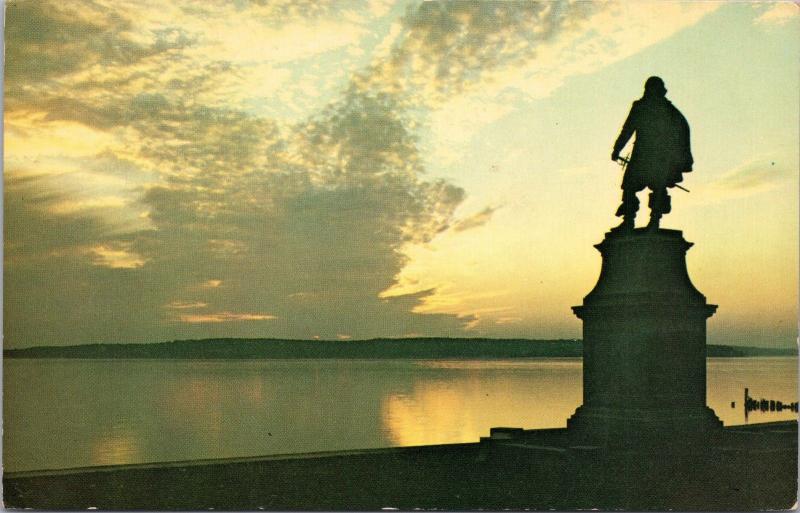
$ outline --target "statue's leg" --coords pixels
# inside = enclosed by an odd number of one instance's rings
[[[631,231],[634,227],[634,222],[636,214],[639,208],[639,201],[636,195],[637,190],[629,187],[630,188],[623,188],[622,202],[618,209],[617,208],[616,216],[623,217],[623,222],[618,226],[611,231]]]
[[[671,201],[666,187],[655,187],[649,195],[648,207],[649,206],[651,212],[650,217],[650,221],[648,225],[648,229],[655,230],[659,229],[660,219],[663,214],[669,213],[671,210]]]
[[[631,219],[635,218],[636,213],[639,208],[639,201],[636,195],[636,190],[632,188],[623,189],[622,202],[617,210],[616,215],[618,217],[630,217]]]

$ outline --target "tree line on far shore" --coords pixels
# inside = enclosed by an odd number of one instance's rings
[[[228,338],[222,339],[182,340],[169,342],[138,344],[117,343],[62,346],[44,346],[3,350],[3,356],[7,358],[67,358],[122,359],[141,358],[170,359],[302,359],[337,358],[360,359],[466,359],[576,357],[582,357],[582,344],[580,340],[489,339],[483,338],[413,338],[334,341],[325,340],[239,339]],[[766,348],[747,346],[707,345],[708,357],[797,356],[796,348]]]

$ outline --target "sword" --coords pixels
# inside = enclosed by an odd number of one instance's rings
[[[623,171],[625,170],[629,162],[631,153],[629,153],[624,157],[618,157],[617,161],[621,166]]]
[[[630,153],[624,157],[620,157],[617,159],[618,163],[622,166],[623,172],[627,166],[629,162],[630,157]],[[691,191],[688,189],[677,184],[674,184],[674,187],[676,187],[688,193]]]

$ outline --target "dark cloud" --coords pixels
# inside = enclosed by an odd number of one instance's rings
[[[554,1],[477,1],[425,2],[409,7],[402,20],[403,32],[387,59],[378,62],[356,78],[356,84],[367,89],[382,89],[397,94],[413,95],[418,102],[420,95],[432,105],[474,88],[490,78],[494,72],[512,67],[525,65],[535,58],[538,45],[553,39],[562,33],[576,28],[599,6],[594,2]]]
[[[121,226],[111,221],[101,221],[104,212],[78,213],[67,215],[59,215],[53,212],[53,207],[62,202],[74,199],[70,195],[54,190],[50,187],[48,178],[44,176],[32,175],[20,178],[6,176],[4,186],[4,224],[5,258],[7,264],[22,265],[31,262],[39,262],[54,254],[73,254],[85,246],[107,242],[113,239],[111,234],[119,230]]]
[[[178,64],[189,67],[180,52],[196,43],[196,37],[179,27],[167,27],[148,31],[145,40],[132,38],[134,20],[106,7],[89,2],[18,1],[10,1],[6,8],[5,33],[5,111],[10,114],[20,111],[45,113],[45,121],[75,121],[97,129],[108,129],[125,125],[130,119],[153,113],[158,106],[147,103],[148,93],[142,92],[142,98],[130,93],[137,89],[171,92],[161,84],[163,74],[169,67]],[[229,66],[225,63],[210,62],[187,70],[178,81],[196,86],[192,94],[203,90],[201,83],[210,88],[209,78]],[[154,100],[161,94],[155,91],[149,99]]]
[[[131,27],[131,21],[101,7],[90,8],[91,4],[53,2],[46,0],[35,1],[11,0],[6,7],[5,32],[5,80],[10,89],[55,78],[98,64],[105,66],[130,65],[142,59],[170,50],[182,48],[191,44],[192,39],[186,32],[176,28],[163,29],[153,33],[152,44],[142,44],[131,39],[126,33]],[[83,16],[81,7],[91,12],[95,16]]]
[[[389,98],[351,93],[322,113],[283,132],[274,123],[235,112],[204,108],[183,113],[158,97],[133,98],[140,111],[158,111],[157,115],[138,115],[134,124],[144,136],[140,153],[158,166],[169,166],[174,172],[160,185],[147,187],[139,201],[153,229],[123,232],[93,216],[53,215],[47,208],[64,200],[47,178],[13,180],[7,184],[8,260],[25,264],[6,266],[7,292],[48,304],[47,314],[37,323],[28,320],[37,312],[28,303],[9,301],[6,310],[8,342],[13,345],[37,342],[56,343],[127,340],[160,340],[167,337],[238,336],[334,337],[340,334],[368,337],[420,332],[445,335],[460,331],[469,318],[412,313],[432,290],[383,300],[379,295],[392,286],[405,263],[404,245],[428,241],[448,226],[465,192],[445,182],[420,179],[422,170],[414,138]],[[136,268],[111,268],[90,254],[98,246],[139,256],[144,263]],[[131,163],[105,151],[94,164],[129,170]],[[170,304],[202,303],[183,323]],[[112,308],[137,309],[127,317]],[[134,299],[129,304],[119,299],[120,293]],[[70,317],[77,307],[87,316]],[[64,331],[55,328],[61,323],[73,325]],[[214,279],[220,286],[202,286]]]
[[[51,8],[46,2],[10,1],[6,7],[5,39],[6,43],[5,76],[6,82],[13,86],[21,81],[30,82],[37,82],[74,71],[86,64],[86,52],[103,34],[104,28],[94,23],[72,19]]]
[[[433,102],[476,86],[493,71],[525,62],[535,54],[537,44],[564,30],[589,7],[569,2],[426,3],[410,8],[402,21],[404,32],[388,58],[359,75],[334,103],[302,122],[289,126],[230,107],[218,89],[224,77],[236,77],[240,70],[230,62],[189,60],[185,51],[197,43],[197,37],[177,28],[153,32],[148,44],[127,39],[131,20],[101,12],[86,18],[42,2],[16,2],[8,20],[9,71],[8,110],[42,111],[45,121],[73,121],[98,130],[126,129],[125,156],[108,149],[77,165],[87,170],[117,178],[128,174],[158,177],[145,187],[136,180],[134,208],[148,214],[139,227],[122,224],[115,209],[53,213],[52,206],[75,197],[50,176],[34,179],[6,178],[6,332],[9,345],[142,340],[205,336],[366,337],[410,334],[455,335],[473,318],[414,313],[432,290],[383,299],[406,264],[406,245],[425,243],[446,229],[464,230],[487,222],[495,210],[490,208],[456,222],[452,216],[465,191],[446,182],[427,178],[412,122],[427,100],[414,104],[409,98],[431,88]],[[255,5],[254,15],[277,19],[303,15],[295,2]],[[190,2],[183,11],[198,17],[214,5]],[[67,77],[98,64],[116,72]],[[308,16],[332,16],[331,3],[317,6]],[[193,305],[191,315],[182,320],[174,305]]]
[[[269,322],[269,331],[288,336],[333,336],[343,333],[362,338],[424,327],[443,334],[459,329],[465,320],[449,316],[430,316],[410,312],[423,298],[382,300],[378,295],[393,285],[406,260],[402,250],[406,243],[426,241],[447,225],[464,192],[443,182],[428,182],[418,179],[415,145],[394,111],[376,98],[347,96],[341,103],[307,123],[296,126],[281,144],[293,149],[289,160],[272,159],[269,167],[239,176],[235,182],[225,184],[226,175],[216,175],[217,182],[201,189],[194,183],[151,188],[144,198],[157,229],[151,248],[139,248],[159,269],[189,268],[184,285],[218,279],[224,286],[204,291],[205,296],[173,299],[178,300],[200,300],[225,311],[264,311],[277,317]]]
[[[111,246],[132,243],[140,234],[128,232],[123,236],[116,234],[119,226],[95,212],[91,215],[76,213],[65,215],[54,215],[49,207],[71,197],[50,190],[46,177],[34,176],[24,179],[6,178],[4,202],[4,341],[8,346],[102,340],[115,341],[142,337],[152,330],[152,324],[159,314],[157,307],[165,290],[159,284],[148,282],[148,276],[133,269],[112,269],[96,265],[91,257],[92,248],[107,244]]]

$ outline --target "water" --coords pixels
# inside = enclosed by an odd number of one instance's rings
[[[535,428],[562,427],[581,401],[581,360],[576,358],[502,361],[300,360],[276,361],[217,361],[8,359],[4,361],[4,468],[9,471],[263,455],[349,449],[476,441],[494,426]],[[744,359],[708,359],[708,401],[726,425],[744,423],[743,390],[746,385],[753,397],[797,401],[797,360],[793,358],[748,358]],[[795,418],[792,412],[749,414],[751,423]]]

